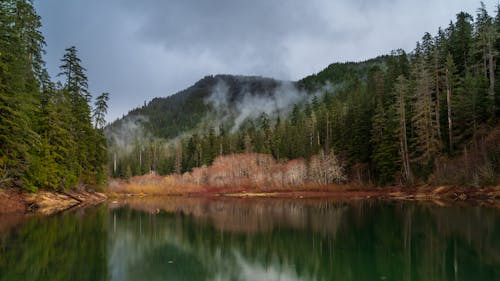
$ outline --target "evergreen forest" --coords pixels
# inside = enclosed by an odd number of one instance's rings
[[[105,164],[107,160],[107,150],[103,130],[109,95],[105,92],[92,102],[92,95],[89,91],[86,71],[74,46],[67,48],[60,62],[59,78],[56,83],[50,78],[43,59],[45,43],[41,30],[41,20],[34,8],[32,0],[2,0],[0,4],[0,186],[20,188],[27,191],[35,191],[41,188],[56,190],[64,190],[78,186],[99,187],[105,182],[106,177]]]

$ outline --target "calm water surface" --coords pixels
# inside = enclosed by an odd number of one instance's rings
[[[235,199],[177,199],[130,200],[127,204],[115,203],[61,214],[47,218],[33,218],[11,227],[0,227],[0,280],[257,280],[496,280],[500,280],[500,210],[477,207],[442,207],[430,204],[374,202],[343,203],[319,200]]]

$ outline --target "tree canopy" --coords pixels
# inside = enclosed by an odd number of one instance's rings
[[[108,96],[104,96],[96,101],[97,107],[95,113],[95,129],[92,121],[90,101],[93,96],[89,93],[86,72],[78,56],[76,47],[68,48],[61,61],[61,76],[64,80],[64,84],[59,86],[52,82],[44,65],[43,57],[45,42],[40,30],[41,26],[40,18],[36,13],[31,0],[7,0],[0,3],[0,185],[22,188],[26,190],[35,191],[39,188],[62,190],[75,187],[79,184],[97,186],[103,183],[105,178],[105,164],[107,160],[106,143],[101,129],[104,124],[104,116],[106,112]]]

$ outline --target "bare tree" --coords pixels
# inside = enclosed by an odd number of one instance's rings
[[[346,180],[344,172],[344,168],[342,164],[338,159],[333,150],[330,150],[327,154],[322,150],[320,150],[319,154],[312,156],[309,165],[309,180],[315,183],[323,185],[334,183],[340,183]]]

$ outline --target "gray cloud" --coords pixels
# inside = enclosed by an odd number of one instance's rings
[[[91,91],[97,94],[106,91],[111,93],[109,122],[153,97],[170,95],[192,84],[205,75],[222,73],[267,76],[287,80],[295,80],[322,69],[332,62],[365,59],[389,52],[394,49],[403,48],[410,52],[416,41],[427,31],[434,33],[440,25],[445,28],[459,10],[474,14],[480,2],[475,0],[353,0],[210,0],[140,0],[88,0],[84,1],[68,0],[44,0],[35,2],[37,9],[42,17],[43,29],[48,44],[46,57],[50,73],[55,76],[64,48],[73,45],[77,46],[84,64],[88,70]],[[491,0],[485,2],[491,12],[497,1]]]

